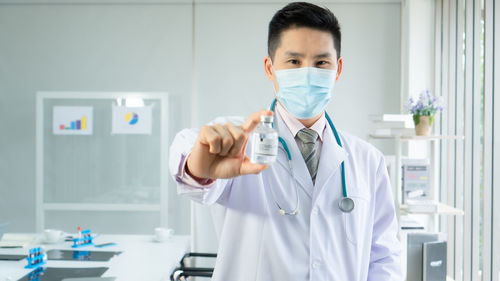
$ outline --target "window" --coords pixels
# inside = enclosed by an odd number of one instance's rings
[[[440,129],[442,133],[466,136],[465,140],[441,144],[441,190],[440,195],[442,200],[465,211],[464,217],[445,217],[441,219],[440,230],[448,234],[448,273],[456,280],[472,280],[477,281],[500,280],[500,258],[493,254],[500,250],[498,234],[500,220],[493,204],[500,196],[494,191],[495,175],[500,176],[498,158],[493,153],[498,155],[498,129],[500,120],[494,113],[497,107],[497,116],[500,116],[499,102],[494,99],[495,82],[494,75],[498,76],[498,59],[494,48],[499,49],[500,35],[495,37],[499,24],[495,19],[496,11],[495,0],[436,0],[436,68],[437,72],[436,90],[447,102],[447,110],[440,118]],[[495,151],[495,140],[497,144]]]

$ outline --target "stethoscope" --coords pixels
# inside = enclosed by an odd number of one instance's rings
[[[290,169],[292,175],[292,179],[294,183],[296,196],[296,206],[293,210],[289,211],[285,211],[276,200],[273,189],[271,187],[271,192],[274,200],[279,209],[279,215],[297,215],[299,212],[299,206],[300,202],[298,194],[298,188],[293,169],[291,153],[286,142],[283,138],[278,136],[278,139],[287,155]],[[341,166],[341,175],[343,198],[339,202],[338,206],[341,211],[345,213],[348,213],[352,212],[355,206],[354,202],[347,194],[346,187],[345,168],[344,161],[342,161]],[[335,127],[329,116],[325,110],[325,116],[328,123],[334,134],[337,144],[342,148],[342,143]],[[270,106],[270,110],[274,112],[277,101],[275,98]]]

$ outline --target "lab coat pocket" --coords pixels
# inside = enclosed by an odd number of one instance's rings
[[[367,221],[367,213],[369,206],[370,199],[369,198],[369,194],[361,191],[353,192],[351,190],[350,198],[353,199],[355,206],[351,212],[347,213],[342,213],[344,224],[344,228],[347,240],[354,244],[358,244],[358,240],[363,239],[363,236],[370,232],[367,231],[368,224]]]

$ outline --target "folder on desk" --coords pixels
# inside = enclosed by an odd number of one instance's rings
[[[22,260],[27,257],[26,255],[22,255],[8,254],[0,254],[0,261],[18,261]]]
[[[78,278],[65,278],[61,281],[114,281],[117,279],[114,277],[82,277]]]
[[[8,233],[4,234],[2,239],[0,242],[0,247],[25,247],[30,244],[34,242],[35,238],[33,236],[26,234],[15,234]]]
[[[113,257],[118,255],[122,253],[118,251],[99,251],[77,250],[66,250],[52,249],[47,252],[47,256],[48,260],[57,260],[80,261],[94,261],[105,262],[109,261]]]
[[[108,267],[76,268],[61,268],[49,267],[45,268],[41,267],[34,270],[19,280],[20,281],[28,281],[32,280],[47,281],[61,281],[65,279],[72,278],[97,277],[102,276],[108,269]]]

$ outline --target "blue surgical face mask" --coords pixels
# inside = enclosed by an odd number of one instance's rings
[[[312,67],[299,68],[280,70],[275,71],[279,87],[279,91],[275,94],[286,110],[299,119],[309,119],[319,114],[326,107],[332,96],[332,91],[335,83],[337,70],[323,69]]]

